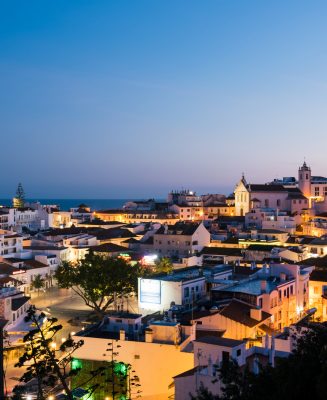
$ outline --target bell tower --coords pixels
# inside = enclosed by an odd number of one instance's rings
[[[311,171],[310,166],[309,168],[304,160],[302,167],[299,167],[298,176],[298,185],[300,190],[301,190],[305,197],[310,198],[312,194],[311,193]]]

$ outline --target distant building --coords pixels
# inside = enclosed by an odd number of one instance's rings
[[[160,256],[166,256],[178,258],[194,255],[201,251],[203,247],[208,245],[210,242],[210,234],[209,232],[202,223],[179,222],[172,226],[161,226],[157,232],[153,236],[153,251]]]
[[[15,232],[13,231],[4,230],[0,230],[0,257],[6,258],[7,257],[14,257],[18,254],[16,253],[21,253],[23,250],[23,237]]]
[[[292,213],[299,213],[304,209],[309,207],[309,201],[298,188],[291,188],[275,184],[247,184],[244,175],[236,186],[235,191],[235,215],[241,216],[245,215],[255,208],[271,208]]]

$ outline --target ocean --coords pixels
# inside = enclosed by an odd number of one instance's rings
[[[72,208],[77,207],[81,204],[84,204],[88,206],[93,210],[112,209],[116,209],[120,208],[128,201],[131,199],[26,199],[26,202],[31,202],[38,201],[44,205],[58,205],[62,211],[66,211]],[[0,205],[4,205],[11,206],[12,204],[12,199],[0,199]]]

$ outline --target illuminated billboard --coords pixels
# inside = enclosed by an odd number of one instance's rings
[[[160,280],[142,279],[140,281],[140,300],[142,303],[161,304],[161,284]]]

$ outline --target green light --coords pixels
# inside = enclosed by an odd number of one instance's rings
[[[73,371],[77,370],[82,369],[82,361],[76,358],[73,358],[71,364],[71,368]]]
[[[122,362],[116,362],[114,365],[114,372],[116,375],[127,376],[127,365]]]

